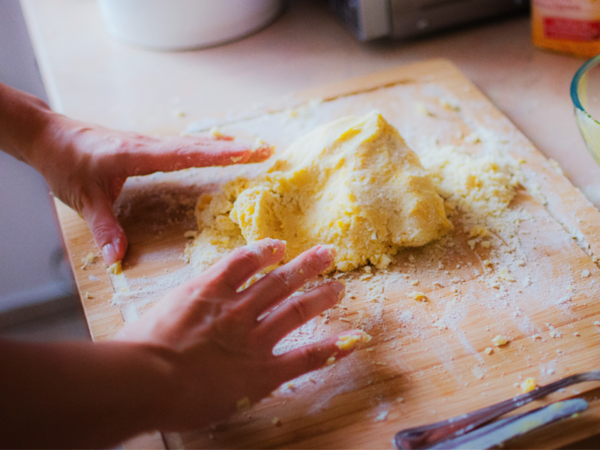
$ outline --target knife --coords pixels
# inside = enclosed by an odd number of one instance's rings
[[[586,381],[600,380],[600,371],[591,371],[570,376],[544,386],[540,386],[533,391],[484,408],[443,421],[400,431],[394,436],[394,445],[401,450],[408,450],[425,449],[444,441],[463,435],[507,413],[525,405],[536,399],[546,396],[562,388]]]
[[[543,426],[586,410],[588,406],[587,401],[579,398],[554,403],[541,408],[497,421],[459,437],[441,442],[427,448],[431,450],[472,449],[488,449],[498,446],[511,439],[522,435]]]

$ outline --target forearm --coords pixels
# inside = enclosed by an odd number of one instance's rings
[[[49,122],[59,115],[51,111],[43,101],[31,95],[22,92],[0,83],[0,149],[10,154],[16,158],[31,165],[34,149],[37,143]]]
[[[165,414],[170,394],[168,385],[170,378],[169,369],[164,359],[149,347],[125,343],[77,344],[35,344],[0,341],[0,356],[4,369],[0,371],[1,411],[0,441],[3,447],[97,447],[113,446],[125,439],[141,432],[159,428],[161,414]]]

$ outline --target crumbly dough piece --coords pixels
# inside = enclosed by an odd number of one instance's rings
[[[337,270],[348,271],[369,263],[385,269],[399,248],[422,246],[446,234],[453,227],[445,215],[443,200],[437,193],[427,171],[422,167],[416,154],[410,150],[396,129],[379,114],[374,112],[362,117],[346,117],[316,129],[290,146],[266,174],[251,180],[239,178],[224,186],[224,195],[200,198],[199,207],[200,224],[202,231],[198,239],[215,241],[216,230],[231,228],[227,220],[238,226],[247,243],[269,237],[287,241],[285,262],[317,244],[333,244],[337,251],[333,266]],[[229,215],[214,215],[216,201],[224,212],[232,205]],[[206,211],[212,211],[217,225],[205,223]],[[226,245],[238,240],[232,230],[228,234]]]
[[[446,201],[447,212],[451,214],[456,207],[477,222],[484,222],[488,218],[494,216],[501,216],[514,197],[515,191],[524,180],[517,163],[508,155],[496,151],[491,154],[471,155],[454,146],[447,146],[440,148],[434,148],[424,151],[421,155],[421,161],[431,175],[432,180],[438,191]]]
[[[233,205],[221,191],[213,194],[203,194],[197,201],[195,212],[200,233],[186,248],[183,258],[186,262],[191,263],[201,273],[236,248],[247,244],[239,227],[228,217]]]

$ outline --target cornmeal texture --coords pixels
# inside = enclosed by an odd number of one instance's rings
[[[426,170],[422,167],[416,154],[410,150],[401,136],[380,114],[374,112],[362,117],[346,117],[316,129],[290,146],[265,174],[251,180],[239,178],[224,186],[223,193],[199,199],[197,212],[201,231],[197,245],[202,245],[202,238],[230,247],[239,241],[239,232],[247,243],[269,237],[287,241],[286,262],[313,246],[323,244],[335,245],[337,252],[332,269],[348,271],[369,263],[385,269],[400,248],[421,246],[439,238],[453,228],[446,216],[442,198],[438,195]]]

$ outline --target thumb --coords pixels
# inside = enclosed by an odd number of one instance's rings
[[[111,265],[123,259],[127,248],[127,239],[124,231],[117,219],[113,210],[112,203],[107,198],[101,197],[92,200],[89,204],[84,207],[82,213],[94,237],[96,243],[101,250],[104,261],[107,265]]]

